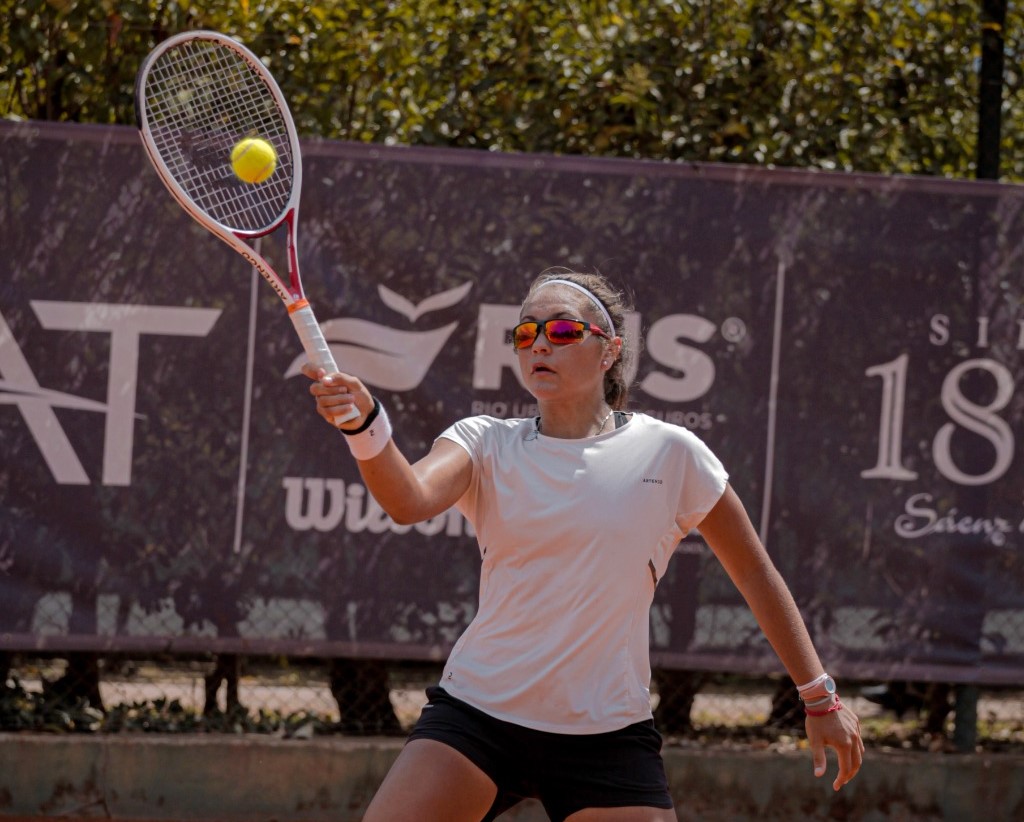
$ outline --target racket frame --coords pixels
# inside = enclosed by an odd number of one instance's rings
[[[293,325],[311,362],[328,373],[338,372],[338,368],[304,292],[299,269],[296,236],[302,177],[301,155],[296,128],[289,107],[274,77],[253,52],[232,38],[215,31],[195,30],[175,35],[161,42],[145,58],[137,74],[135,88],[135,105],[137,126],[149,159],[165,186],[189,216],[240,254],[271,286],[285,305]],[[189,195],[165,161],[152,135],[146,101],[146,81],[152,68],[168,51],[198,40],[229,49],[246,63],[265,83],[283,120],[291,157],[292,175],[289,197],[278,216],[267,225],[258,229],[242,229],[226,225],[213,217]],[[268,261],[247,242],[272,233],[286,225],[288,278],[282,278]],[[358,418],[359,412],[354,403],[347,412],[333,418],[336,425]]]

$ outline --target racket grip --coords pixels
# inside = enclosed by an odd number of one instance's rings
[[[320,368],[330,374],[339,370],[312,309],[308,302],[302,301],[288,312],[308,357],[315,367]],[[356,406],[352,405],[348,411],[333,418],[334,426],[359,418],[360,414]]]

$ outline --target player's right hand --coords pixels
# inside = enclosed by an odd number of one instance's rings
[[[364,384],[354,376],[338,372],[328,374],[325,370],[307,362],[302,368],[302,373],[312,381],[310,392],[316,399],[317,413],[334,427],[350,430],[358,429],[374,406],[374,399]],[[339,425],[334,422],[335,417],[344,414],[354,404],[359,412],[359,417]]]

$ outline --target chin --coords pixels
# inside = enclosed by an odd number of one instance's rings
[[[527,390],[534,399],[538,401],[557,398],[559,396],[559,392],[557,388],[545,386],[539,386],[527,383]]]

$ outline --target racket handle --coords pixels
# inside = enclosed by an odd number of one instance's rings
[[[304,300],[290,308],[289,314],[307,355],[314,366],[332,374],[339,370],[310,305]],[[333,418],[333,422],[336,427],[343,423],[356,419],[360,416],[357,406],[352,405],[348,411]]]

